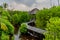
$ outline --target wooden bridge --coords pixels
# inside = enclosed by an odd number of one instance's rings
[[[38,33],[42,34],[47,31],[45,30],[41,30],[43,29],[38,28],[28,25],[29,23],[34,22],[34,20],[26,23],[27,27],[27,29],[31,30]]]
[[[46,31],[38,28],[27,25],[27,29],[31,30],[38,33],[43,34],[45,31],[46,33]]]
[[[46,30],[43,30],[39,28],[37,28],[33,26],[27,25],[30,23],[35,21],[31,21],[26,23],[28,31],[28,35],[29,34],[34,37],[38,38],[38,40],[44,40],[42,39],[46,37],[43,35],[45,31],[46,33]]]

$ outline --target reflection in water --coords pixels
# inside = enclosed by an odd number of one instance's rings
[[[14,34],[14,40],[21,40],[19,38],[20,34],[20,30],[19,29],[17,34]]]

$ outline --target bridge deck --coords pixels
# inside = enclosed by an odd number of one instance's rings
[[[35,27],[29,26],[27,23],[27,29],[31,30],[35,32],[43,34],[43,33],[47,31],[45,30],[43,30]]]

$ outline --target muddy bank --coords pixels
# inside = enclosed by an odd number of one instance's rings
[[[21,40],[36,40],[38,39],[32,36],[22,35]]]
[[[18,38],[22,38],[19,40],[43,40],[44,37],[45,39],[44,35],[40,34],[37,35],[41,35],[39,36],[35,36],[38,34],[34,35],[34,37],[32,33],[32,36],[30,32],[30,34],[28,33],[25,34],[23,34]]]

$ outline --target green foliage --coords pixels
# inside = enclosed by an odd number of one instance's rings
[[[30,20],[28,12],[21,12],[19,15],[20,19],[20,23],[26,22]]]
[[[24,22],[26,22],[30,20],[30,15],[28,14],[28,12],[25,11],[13,11],[13,10],[8,10],[8,9],[6,10],[7,7],[7,4],[2,5],[4,6],[4,8],[2,6],[0,6],[0,19],[1,21],[0,21],[0,24],[1,24],[0,34],[2,34],[2,36],[3,37],[2,40],[6,39],[5,40],[8,40],[8,34],[14,34],[14,27],[19,27],[20,24]],[[24,30],[23,31],[25,31],[25,32],[27,31],[25,27],[23,27]],[[1,33],[3,31],[5,34]],[[5,34],[7,34],[5,35]],[[5,8],[5,9],[4,9]],[[7,36],[6,35],[7,35]],[[6,38],[5,37],[6,37]]]
[[[1,40],[9,40],[9,34],[14,34],[14,28],[12,24],[7,20],[3,18],[0,18],[1,22],[1,30],[0,30],[2,34],[1,35]]]
[[[55,6],[49,9],[44,9],[37,12],[36,17],[36,26],[39,28],[45,29],[46,27],[47,21],[52,17],[60,17],[60,6]]]
[[[8,35],[3,32],[2,33],[1,40],[9,40],[9,35]]]
[[[4,7],[0,6],[0,12],[4,9],[2,8]]]
[[[27,33],[27,27],[26,29],[27,25],[24,23],[22,23],[20,29],[21,34],[23,34]]]
[[[42,28],[44,29],[46,26],[46,21],[48,21],[48,19],[49,19],[51,14],[47,13],[50,11],[48,9],[45,9],[38,11],[36,15],[36,23],[37,27]]]
[[[29,16],[28,12],[23,12],[19,11],[21,12],[17,12],[13,15],[12,15],[11,19],[11,23],[14,25],[19,25],[24,22],[26,22],[30,20],[30,16]]]
[[[15,25],[19,23],[19,19],[18,14],[14,14],[12,17],[12,24]]]
[[[7,10],[3,10],[2,12],[1,10],[1,16],[2,14],[1,18],[9,20],[11,17],[8,11]]]
[[[17,26],[24,22],[26,22],[30,20],[30,14],[29,16],[28,12],[20,11],[16,11],[8,10],[5,10],[1,11],[1,16],[2,14],[1,18],[6,19],[11,23],[13,23],[11,24],[15,26],[16,24]]]
[[[7,26],[3,23],[1,23],[1,28],[3,31],[7,31],[8,30]]]
[[[13,35],[14,31],[14,28],[12,24],[7,20],[6,19],[0,18],[2,24],[3,23],[4,23],[8,29],[8,33],[12,33]],[[3,27],[4,27],[4,26],[3,25]]]
[[[45,39],[43,40],[60,40],[60,18],[58,17],[53,17],[52,19],[51,17],[47,23],[47,29],[46,27],[47,32],[45,34]]]
[[[32,20],[36,18],[36,15],[34,15],[30,14],[30,19]]]

